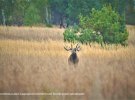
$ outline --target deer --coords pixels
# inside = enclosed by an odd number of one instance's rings
[[[74,49],[71,43],[71,47],[66,47],[68,46],[65,47],[64,45],[64,49],[67,51],[71,51],[71,54],[68,59],[68,64],[70,65],[74,65],[74,66],[78,65],[79,59],[77,55],[77,50],[79,52],[80,51],[80,47],[78,43]]]

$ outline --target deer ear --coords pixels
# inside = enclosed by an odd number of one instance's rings
[[[77,47],[77,51],[80,51],[81,50],[80,46],[78,49]]]

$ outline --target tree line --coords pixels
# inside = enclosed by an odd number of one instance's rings
[[[78,24],[79,22],[79,15],[88,16],[88,15],[91,11],[92,8],[99,9],[100,9],[105,5],[111,5],[113,9],[126,19],[126,23],[129,24],[135,24],[135,19],[134,21],[135,15],[135,0],[0,0],[0,24],[3,25],[37,25],[44,24],[49,26],[50,25],[54,24],[63,26],[64,23],[66,23],[66,26],[71,25]]]

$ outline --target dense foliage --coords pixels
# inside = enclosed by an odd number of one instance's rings
[[[38,24],[41,20],[40,16],[39,15],[39,11],[32,5],[31,5],[26,12],[24,17],[24,21],[25,25],[34,25]]]
[[[89,16],[84,16],[80,15],[80,20],[78,32],[73,30],[77,30],[73,28],[71,31],[71,29],[67,29],[64,34],[64,39],[65,41],[69,41],[70,39],[70,42],[79,41],[82,43],[86,43],[97,42],[101,44],[102,46],[102,43],[107,43],[112,44],[112,43],[125,45],[126,43],[127,37],[128,39],[128,34],[126,30],[124,17],[121,17],[118,13],[113,10],[111,6],[106,6],[101,9],[102,10],[97,10],[93,8]],[[76,34],[79,33],[80,33],[80,35]]]
[[[101,9],[105,4],[108,5],[110,4],[114,10],[120,14],[121,16],[126,14],[126,22],[130,24],[130,23],[135,24],[135,19],[134,21],[135,13],[135,0],[0,0],[0,24],[7,25],[32,25],[36,23],[41,24],[45,24],[49,25],[51,24],[55,24],[59,25],[63,20],[65,20],[71,25],[75,24],[74,23],[78,24],[79,22],[79,16],[80,14],[88,16],[92,8],[99,9]],[[30,17],[33,16],[34,14],[34,17]]]

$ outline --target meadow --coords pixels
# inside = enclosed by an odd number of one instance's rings
[[[91,47],[87,45],[80,44],[82,50],[78,52],[79,60],[79,65],[75,68],[72,66],[68,65],[67,60],[71,53],[64,50],[64,46],[66,45],[70,46],[70,43],[63,42],[63,35],[64,29],[60,29],[56,27],[52,28],[36,27],[23,27],[9,26],[5,27],[0,25],[0,93],[53,93],[51,92],[58,93],[84,93],[84,95],[76,96],[75,95],[57,96],[6,96],[0,95],[0,100],[134,100],[135,98],[135,26],[127,26],[128,33],[129,31],[128,45],[127,47],[111,45],[107,45],[106,48],[99,47],[100,45],[93,43]]]

